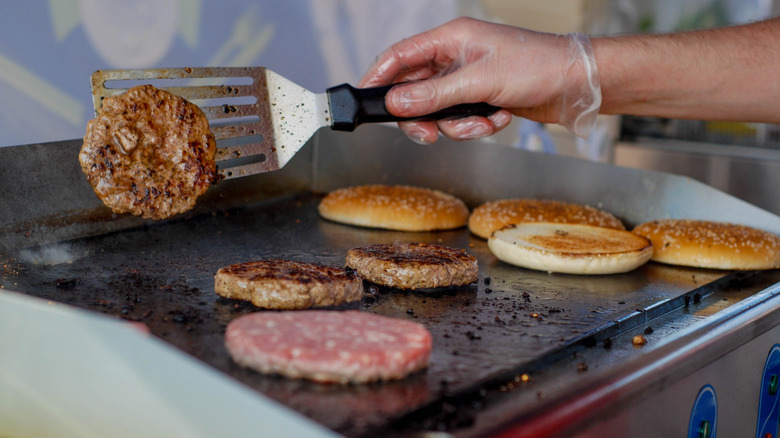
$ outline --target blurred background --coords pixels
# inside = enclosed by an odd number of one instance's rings
[[[713,26],[759,19],[773,14],[772,0],[654,0],[493,0],[471,1],[443,0],[289,0],[282,2],[267,0],[224,0],[220,2],[196,0],[36,0],[24,1],[3,0],[0,26],[0,146],[28,144],[82,137],[88,120],[93,116],[88,76],[96,69],[186,66],[267,66],[312,91],[320,92],[330,86],[346,82],[355,83],[377,55],[393,42],[464,14],[550,32],[582,31],[594,35],[628,32],[659,32]],[[539,127],[530,125],[507,131],[499,141],[552,152],[562,140],[538,139]],[[607,146],[580,147],[576,153],[595,159],[608,159]],[[615,121],[605,121],[597,136],[603,145],[617,128]],[[643,120],[642,130],[676,128]],[[758,127],[739,126],[740,134],[757,134]],[[717,126],[721,132],[730,127]]]
[[[207,66],[266,66],[315,93],[345,82],[355,84],[378,54],[392,43],[462,15],[511,24],[542,31],[565,33],[577,31],[592,35],[685,30],[746,22],[778,15],[777,0],[318,0],[225,0],[221,1],[185,0],[34,0],[24,1],[0,0],[0,147],[82,138],[88,120],[94,116],[88,78],[94,70],[108,68]],[[685,174],[745,198],[764,201],[780,171],[780,129],[774,125],[626,117],[600,116],[595,131],[587,141],[576,138],[564,129],[516,119],[509,128],[486,140],[514,147]],[[747,174],[754,182],[756,173],[768,174],[757,182],[743,183]],[[777,205],[763,206],[780,211],[780,199]]]
[[[0,138],[0,146],[19,145],[84,137],[87,121],[93,117],[89,78],[94,70],[108,68],[178,67],[191,66],[266,66],[312,91],[321,92],[330,86],[358,80],[379,52],[395,41],[461,15],[479,15],[479,7],[451,0],[404,0],[400,1],[356,0],[229,0],[213,1],[191,0],[36,0],[28,1],[0,0]]]

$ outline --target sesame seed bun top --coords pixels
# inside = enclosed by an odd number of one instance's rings
[[[646,237],[652,241],[654,246],[654,254],[652,260],[666,264],[716,269],[743,270],[780,268],[780,237],[772,233],[742,225],[712,221],[677,219],[667,219],[647,222],[634,227],[633,232]]]
[[[441,191],[424,188],[401,185],[366,185],[343,188],[333,191],[324,197],[317,209],[323,218],[337,222],[358,226],[406,231],[427,231],[453,229],[465,226],[468,218],[468,209],[460,199]]]
[[[621,221],[610,213],[589,206],[552,200],[532,199],[503,199],[485,203],[475,208],[469,219],[468,225],[471,232],[480,237],[487,239],[495,231],[510,225],[528,222],[540,222],[584,224],[624,230],[625,228]]]

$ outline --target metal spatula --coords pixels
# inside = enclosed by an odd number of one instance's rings
[[[407,120],[392,115],[385,109],[384,100],[386,94],[392,86],[362,89],[345,84],[327,89],[325,93],[313,93],[272,71],[262,67],[209,67],[124,70],[98,70],[91,76],[94,110],[98,114],[104,98],[122,93],[133,86],[148,83],[182,97],[198,105],[205,113],[217,141],[217,159],[220,174],[227,179],[280,169],[321,127],[329,127],[335,130],[352,131],[360,124]],[[424,117],[424,119],[440,119],[491,114],[499,109],[490,105],[478,103],[458,105]]]

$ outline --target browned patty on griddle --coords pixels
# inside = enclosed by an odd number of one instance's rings
[[[197,197],[204,193],[217,176],[215,159],[216,143],[204,114],[197,106],[180,97],[150,85],[141,85],[132,88],[121,95],[104,99],[100,114],[89,122],[79,158],[82,169],[98,197],[112,210],[119,213],[127,212],[147,218],[164,219],[193,208]]]
[[[408,244],[381,244],[351,249],[346,257],[346,266],[356,272],[360,277],[377,284],[400,289],[422,289],[465,285],[475,282],[478,277],[478,265],[475,257],[467,254],[465,250],[438,245],[422,243],[410,243]]]
[[[218,295],[228,298],[249,301],[258,307],[270,309],[303,309],[337,305],[360,300],[363,292],[362,280],[353,273],[341,268],[325,266],[318,264],[279,259],[268,259],[235,264],[219,269],[215,277],[215,290]]]

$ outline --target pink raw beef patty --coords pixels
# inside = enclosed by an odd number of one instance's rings
[[[418,323],[353,310],[343,311],[309,310],[311,311],[257,312],[237,318],[228,324],[225,336],[226,346],[234,361],[242,365],[267,374],[279,374],[294,378],[303,378],[321,382],[361,383],[379,380],[400,379],[413,372],[427,367],[432,347],[432,339],[428,330]]]

